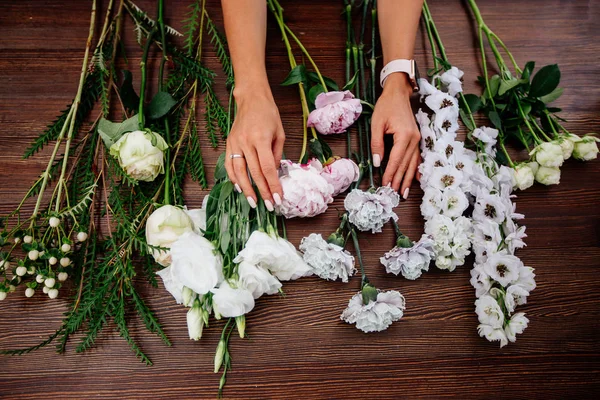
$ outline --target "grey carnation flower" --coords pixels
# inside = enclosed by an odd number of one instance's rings
[[[299,247],[303,254],[303,259],[320,278],[328,280],[334,280],[341,279],[344,283],[348,282],[348,277],[353,275],[355,271],[354,264],[354,257],[342,247],[324,240],[320,234],[311,233],[308,237],[303,238]]]
[[[392,218],[395,222],[398,218],[393,210],[399,203],[400,198],[397,192],[388,186],[383,186],[374,191],[363,191],[359,189],[355,189],[350,192],[345,199],[344,204],[348,214],[349,221],[361,231],[370,231],[373,233],[381,232],[382,226]]]

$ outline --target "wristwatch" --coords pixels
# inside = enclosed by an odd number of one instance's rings
[[[409,60],[407,59],[397,59],[391,61],[385,65],[380,74],[380,83],[383,88],[387,78],[390,74],[399,72],[406,73],[408,76],[415,92],[419,91],[419,86],[418,82],[419,76],[418,68],[414,59]]]

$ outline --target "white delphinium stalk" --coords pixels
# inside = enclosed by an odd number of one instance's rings
[[[415,115],[422,135],[421,150],[423,162],[418,168],[421,175],[421,187],[425,193],[420,211],[425,219],[425,233],[433,242],[433,247],[435,263],[438,268],[451,271],[464,263],[465,258],[470,252],[472,231],[471,220],[463,215],[469,205],[468,196],[472,189],[472,178],[475,158],[475,152],[464,148],[463,143],[455,140],[458,127],[459,109],[457,95],[462,92],[462,71],[455,67],[434,78],[445,91],[440,90],[425,80],[420,80],[422,100],[433,113],[429,116],[421,110]],[[486,129],[478,132],[492,147],[495,142],[498,131]]]

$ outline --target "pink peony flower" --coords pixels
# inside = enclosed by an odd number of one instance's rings
[[[322,93],[318,95],[315,101],[315,105],[316,109],[311,112],[307,120],[307,126],[316,128],[318,132],[324,135],[342,133],[358,119],[362,111],[362,106],[359,99],[354,98],[350,91],[331,91],[333,92]]]
[[[332,163],[325,166],[321,172],[320,175],[328,181],[334,188],[332,196],[334,197],[348,189],[352,183],[359,179],[359,168],[351,159],[345,158],[341,158],[336,160]]]
[[[323,168],[318,160],[312,160],[307,164],[300,164],[294,163],[289,160],[281,160],[280,181],[283,191],[283,199],[279,210],[282,215],[287,218],[300,217],[313,217],[326,211],[329,203],[333,201],[334,186],[328,182],[325,178],[320,175]]]

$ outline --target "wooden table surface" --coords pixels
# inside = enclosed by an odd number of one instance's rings
[[[345,284],[307,278],[285,285],[287,296],[262,298],[248,318],[249,340],[232,339],[233,366],[224,395],[233,398],[398,398],[402,397],[517,398],[597,398],[600,393],[600,161],[581,163],[570,159],[562,169],[561,185],[548,188],[538,185],[518,195],[517,208],[526,215],[527,247],[518,253],[526,264],[536,269],[538,287],[519,310],[527,313],[531,325],[515,344],[502,348],[477,336],[473,289],[469,283],[471,262],[451,273],[434,270],[415,282],[387,275],[377,259],[394,244],[392,228],[377,236],[361,236],[369,275],[379,288],[402,290],[408,305],[403,319],[381,334],[364,334],[339,320],[339,315],[359,286],[358,277]],[[104,330],[94,350],[76,355],[72,344],[65,355],[56,355],[52,346],[22,357],[0,357],[0,398],[215,398],[219,375],[212,373],[213,354],[220,334],[220,323],[213,324],[199,343],[188,340],[185,312],[165,291],[140,285],[174,345],[167,347],[131,317],[132,334],[155,364],[151,368],[141,364],[114,330]],[[26,161],[20,159],[25,148],[74,96],[88,24],[89,1],[20,1],[0,1],[0,215],[12,210],[43,167],[47,151]],[[521,65],[531,59],[542,65],[557,62],[561,68],[565,93],[557,102],[573,133],[600,132],[600,29],[600,1],[502,1],[480,0],[480,7],[489,25],[505,40]],[[282,1],[291,27],[299,33],[324,73],[341,83],[343,77],[345,29],[340,15],[341,1]],[[54,331],[67,307],[66,299],[52,300],[40,295],[28,299],[16,293],[0,303],[0,349],[32,346]],[[471,19],[462,1],[432,1],[430,5],[453,63],[465,71],[466,92],[480,90],[475,83],[480,66]],[[296,157],[299,153],[301,122],[297,90],[278,86],[288,71],[287,58],[273,20],[269,19],[267,66],[287,134],[286,154]],[[408,235],[418,237],[424,227],[419,211],[422,193],[415,182],[409,200],[399,205],[400,226]],[[335,209],[313,220],[289,221],[288,233],[294,243],[315,229],[325,235],[336,227],[337,213]],[[180,29],[188,1],[167,1],[168,23]],[[136,68],[141,53],[134,43],[131,20],[125,23],[130,64]],[[416,56],[423,71],[430,67],[422,30],[417,37]],[[188,205],[198,207],[205,193],[192,183],[186,186]],[[211,175],[218,152],[206,147],[205,154]],[[222,26],[218,2],[211,0],[209,10],[216,22]],[[212,50],[206,50],[207,64],[218,71],[218,62]],[[140,0],[138,5],[154,14],[154,2]],[[343,154],[344,140],[331,139],[334,149]],[[219,84],[219,95],[226,94],[223,85]],[[342,208],[339,198],[333,207]]]

